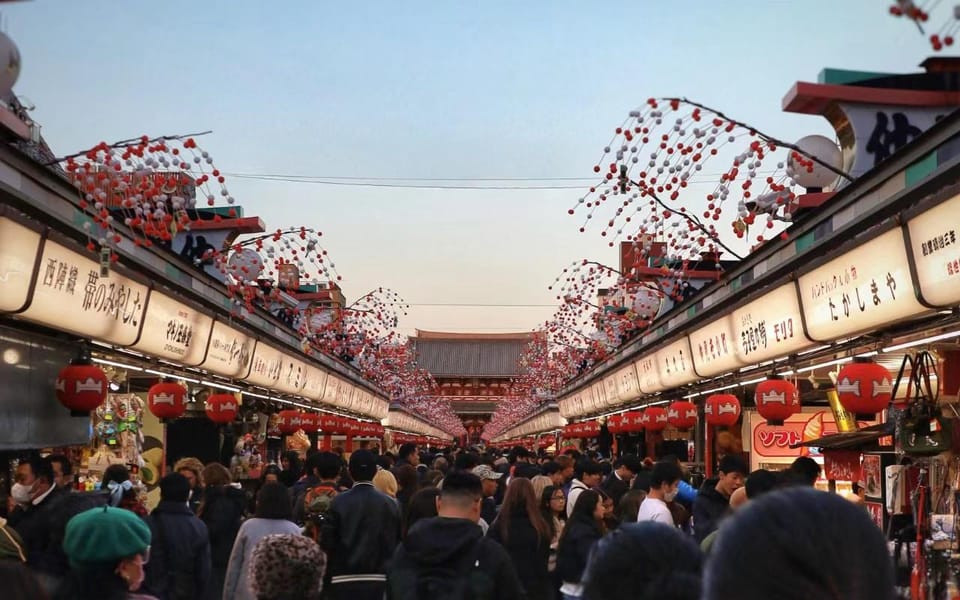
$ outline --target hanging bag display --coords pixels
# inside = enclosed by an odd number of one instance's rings
[[[939,388],[931,385],[931,374],[936,374],[936,361],[930,353],[924,351],[912,356],[908,354],[904,358],[893,389],[892,397],[895,399],[908,365],[911,371],[907,380],[906,406],[897,421],[896,434],[901,448],[905,454],[912,456],[934,456],[949,450],[951,446],[951,438],[950,423],[942,417],[938,406]]]

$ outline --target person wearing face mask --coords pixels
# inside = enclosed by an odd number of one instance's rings
[[[679,483],[682,476],[682,472],[679,466],[673,462],[661,462],[655,464],[652,471],[650,489],[640,506],[637,522],[652,521],[674,526],[674,519],[667,504],[674,501],[678,493]]]
[[[72,570],[54,596],[54,600],[156,600],[155,596],[137,593],[145,578],[145,566],[150,560],[151,532],[147,523],[133,512],[123,509],[107,506],[86,511],[72,518],[67,526],[63,547],[69,559]]]

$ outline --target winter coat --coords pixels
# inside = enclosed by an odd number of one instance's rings
[[[592,546],[602,537],[602,532],[596,523],[577,519],[571,519],[566,522],[563,536],[559,544],[557,560],[557,569],[560,579],[565,582],[577,583],[581,581]]]
[[[379,574],[386,574],[390,560],[399,542],[401,531],[401,523],[398,505],[392,498],[380,492],[369,482],[359,482],[353,488],[334,497],[327,515],[321,526],[321,545],[327,554],[328,562],[327,572],[333,584],[348,583],[349,576]]]
[[[177,600],[202,597],[209,583],[211,572],[210,542],[207,528],[203,521],[196,517],[186,503],[162,501],[147,519],[151,529],[151,557],[145,568],[145,580],[143,590],[152,594],[161,600]]]
[[[232,486],[219,486],[205,488],[205,500],[200,517],[205,524],[209,533],[212,567],[225,569],[228,563],[235,539],[240,527],[247,501],[246,496],[242,489]]]
[[[502,539],[499,518],[491,524],[486,536],[501,544],[507,552],[516,570],[522,586],[526,593],[528,600],[549,600],[555,595],[552,589],[548,569],[551,539],[541,537],[532,524],[527,514],[517,514],[512,516],[507,525],[507,540]]]
[[[101,493],[91,494],[74,494],[68,489],[54,487],[53,491],[38,504],[18,509],[11,514],[8,524],[20,535],[27,555],[27,564],[33,569],[57,577],[63,577],[69,569],[67,558],[62,549],[62,544],[67,522],[75,515],[89,508],[106,504],[107,495]]]
[[[631,481],[620,479],[615,472],[611,472],[601,484],[600,488],[614,500],[614,506],[618,506],[622,497],[629,491]]]
[[[715,478],[705,480],[693,504],[693,523],[695,540],[699,543],[718,528],[719,521],[729,513],[729,498],[716,491],[716,486],[719,480]]]
[[[408,533],[407,537],[399,546],[392,562],[387,585],[387,600],[445,600],[452,598],[459,600],[523,600],[524,593],[507,551],[492,539],[483,537],[481,528],[471,520],[443,517],[434,517],[418,521]],[[450,593],[443,594],[444,589]]]
[[[249,568],[253,551],[258,542],[269,534],[291,534],[296,535],[300,533],[300,528],[292,522],[284,519],[272,519],[252,518],[243,523],[236,538],[230,558],[224,585],[223,597],[240,600],[257,600],[250,586],[248,575]]]

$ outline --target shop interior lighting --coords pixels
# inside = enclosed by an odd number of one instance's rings
[[[268,396],[264,395],[247,391],[243,391],[242,394],[246,396],[249,396],[266,400],[268,400],[271,398]]]
[[[882,351],[886,353],[922,345],[938,341],[960,337],[960,331],[955,331],[928,337],[913,341],[882,348]]]
[[[737,385],[744,386],[745,386],[759,383],[764,381],[768,378],[764,377],[754,379],[750,380],[741,382]]]
[[[214,382],[207,380],[201,380],[200,384],[209,386],[224,390],[230,392],[236,393],[242,391],[238,388],[223,385],[219,383]]]
[[[796,370],[797,373],[809,372],[819,368],[829,367],[846,363],[852,361],[854,357],[846,357],[811,366],[802,368]]]
[[[135,371],[144,371],[144,368],[129,365],[108,360],[96,358],[91,359],[97,363]]]
[[[190,383],[196,384],[200,384],[200,380],[190,378],[174,374],[162,372],[156,370],[148,369],[144,369],[144,372],[162,377],[170,378],[184,381]]]
[[[799,356],[806,355],[818,352],[824,350],[831,348],[829,345],[821,345],[798,353]]]
[[[855,355],[855,358],[867,358],[875,356],[879,354],[879,352],[877,351],[872,351],[864,353]]]
[[[672,401],[668,400],[663,400],[661,401],[645,404],[644,407],[656,406],[666,404],[668,404]]]

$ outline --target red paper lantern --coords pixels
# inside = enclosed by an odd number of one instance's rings
[[[623,414],[623,431],[627,433],[638,433],[644,430],[643,411],[631,411]]]
[[[348,436],[358,436],[361,432],[361,423],[353,419],[347,419],[344,425],[345,434]]]
[[[553,445],[554,441],[554,437],[551,435],[547,435],[539,438],[538,444],[540,449],[545,449]]]
[[[101,368],[84,359],[77,359],[61,370],[55,384],[55,391],[57,399],[70,411],[72,416],[86,416],[102,404],[106,398],[109,384],[105,373]]]
[[[758,413],[765,418],[768,424],[774,426],[781,426],[789,416],[800,412],[800,403],[797,388],[789,381],[774,376],[758,384],[755,391],[755,399]]]
[[[616,435],[623,431],[622,426],[623,415],[613,415],[607,419],[607,429],[611,434]]]
[[[239,407],[239,403],[234,395],[227,393],[218,393],[209,395],[205,403],[205,411],[209,419],[215,423],[220,424],[225,424],[233,422],[237,416]]]
[[[698,418],[698,413],[696,405],[689,401],[675,401],[669,405],[667,412],[668,423],[680,430],[688,430],[696,426]]]
[[[301,413],[301,425],[303,430],[308,433],[315,433],[319,427],[319,415],[315,413]]]
[[[282,410],[279,414],[278,428],[283,435],[290,435],[301,429],[302,425],[302,415],[299,411],[293,410]]]
[[[707,424],[711,426],[732,426],[736,424],[741,414],[741,407],[739,399],[735,396],[731,394],[715,394],[708,397],[704,408]]]
[[[855,359],[853,363],[847,364],[840,369],[837,379],[836,387],[840,402],[846,410],[859,415],[873,415],[887,408],[890,402],[893,389],[892,377],[889,371],[882,366],[869,360]]]
[[[584,426],[582,422],[576,423],[571,426],[570,437],[574,438],[578,438],[583,437]]]
[[[162,382],[154,385],[148,390],[147,397],[149,410],[162,421],[170,420],[182,417],[186,410],[185,401],[187,392],[186,388],[178,383],[170,382]]]
[[[587,438],[591,438],[595,437],[599,435],[601,429],[599,421],[595,420],[584,422],[583,437]]]
[[[340,424],[341,426],[340,418],[335,415],[325,414],[320,417],[320,427],[324,434],[334,434],[340,432]]]
[[[642,420],[644,428],[649,431],[656,432],[664,431],[668,424],[668,417],[667,410],[659,406],[647,407],[643,414]]]

